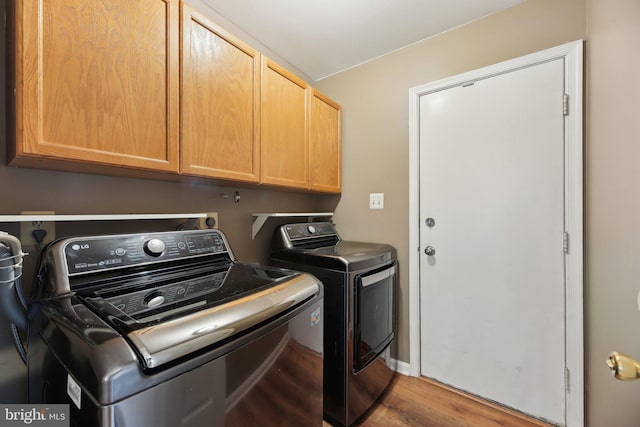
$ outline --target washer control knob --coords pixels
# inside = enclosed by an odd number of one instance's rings
[[[147,307],[151,308],[156,307],[164,303],[165,299],[161,292],[157,291],[158,292],[152,292],[146,296],[145,295],[144,300],[143,300]]]
[[[144,251],[149,255],[154,257],[158,257],[162,255],[166,248],[165,244],[162,240],[154,238],[155,239],[151,239],[144,243]]]
[[[316,228],[312,225],[308,225],[310,226],[307,226],[307,230],[310,234],[314,234],[316,232]]]

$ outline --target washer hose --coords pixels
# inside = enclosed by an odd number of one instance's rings
[[[16,275],[16,271],[21,271],[16,268],[16,257],[12,255],[12,250],[0,242],[0,312],[11,322],[21,329],[26,331],[27,325],[27,321],[25,313],[23,309],[21,301],[16,299],[15,283],[20,279]]]
[[[26,302],[19,286],[19,279],[22,273],[22,257],[24,254],[21,249],[19,240],[14,237],[3,232],[0,232],[0,311],[7,319],[10,323],[12,337],[17,350],[23,362],[27,363],[26,351],[19,334],[18,329],[26,330],[28,324],[26,314]]]
[[[14,323],[10,323],[10,327],[14,344],[19,355],[23,363],[27,366],[27,352],[18,331],[17,327]]]

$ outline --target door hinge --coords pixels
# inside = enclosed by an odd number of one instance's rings
[[[565,366],[564,373],[564,377],[565,391],[568,392],[570,391],[570,372],[568,368],[566,367]]]
[[[569,251],[569,235],[567,232],[563,232],[563,249],[564,253],[568,253]]]
[[[569,114],[569,96],[568,94],[564,94],[563,97],[563,115],[566,116]]]

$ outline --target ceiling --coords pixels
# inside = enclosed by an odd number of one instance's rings
[[[203,0],[204,3],[279,56],[315,80],[319,80],[411,44],[520,3],[525,0],[266,0]]]

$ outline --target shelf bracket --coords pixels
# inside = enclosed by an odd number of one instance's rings
[[[270,216],[267,214],[258,214],[255,219],[252,226],[252,240],[256,238],[255,237]]]

